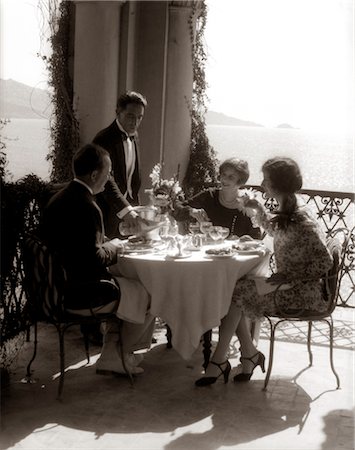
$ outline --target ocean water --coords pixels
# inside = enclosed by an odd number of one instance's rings
[[[14,181],[28,174],[32,173],[40,177],[44,180],[49,180],[50,170],[50,163],[45,159],[50,149],[50,137],[49,124],[48,120],[42,119],[12,119],[9,123],[5,125],[1,131],[2,140],[6,146],[5,152],[7,157],[8,164],[6,168],[9,173],[8,178]]]
[[[260,170],[263,162],[267,159],[274,156],[288,156],[296,160],[300,166],[303,174],[305,189],[325,190],[347,192],[354,192],[354,161],[352,137],[307,132],[297,129],[274,129],[259,127],[244,127],[209,125],[206,130],[210,143],[216,151],[218,157],[221,161],[233,155],[248,161],[251,175],[249,180],[249,184],[260,184],[262,178]],[[50,146],[49,124],[47,120],[39,119],[12,119],[1,131],[2,139],[5,143],[8,162],[7,170],[12,174],[12,180],[18,179],[29,173],[33,173],[48,181],[51,165],[46,159]]]
[[[248,183],[259,185],[262,179],[261,168],[264,161],[275,156],[285,156],[290,157],[297,161],[301,169],[303,177],[303,188],[308,189],[349,192],[354,192],[354,157],[352,135],[337,135],[329,133],[321,133],[305,131],[298,129],[251,127],[209,125],[206,130],[210,143],[214,148],[220,161],[233,156],[247,160],[249,165],[250,175]]]

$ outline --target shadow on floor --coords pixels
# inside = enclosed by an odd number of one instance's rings
[[[57,381],[50,379],[59,370],[55,342],[48,346],[48,339],[56,340],[55,332],[47,328],[47,340],[40,339],[38,356],[33,366],[38,382],[34,384],[23,384],[19,382],[31,349],[30,343],[16,372],[12,375],[13,381],[3,395],[3,418],[2,448],[13,446],[31,434],[41,435],[53,427],[54,436],[65,428],[93,433],[96,440],[107,434],[115,434],[118,441],[128,434],[155,433],[169,433],[165,449],[196,449],[213,450],[222,445],[233,445],[254,440],[301,424],[308,410],[311,399],[300,387],[288,380],[282,380],[272,383],[268,392],[262,392],[263,376],[259,372],[254,382],[237,385],[230,381],[226,386],[220,382],[211,387],[195,388],[194,382],[201,372],[202,355],[198,353],[190,362],[183,361],[174,350],[167,350],[165,344],[158,343],[147,355],[142,365],[146,372],[135,379],[135,385],[131,387],[126,377],[96,376],[94,364],[86,367],[80,335],[73,333],[67,346],[66,362],[71,365],[65,376],[63,403],[56,400]],[[96,360],[98,353],[92,348],[92,362]]]

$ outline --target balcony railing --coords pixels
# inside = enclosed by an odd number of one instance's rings
[[[300,196],[319,221],[327,236],[333,231],[339,228],[346,228],[352,231],[350,244],[345,259],[345,264],[344,271],[342,275],[341,288],[338,299],[338,306],[354,307],[355,278],[354,269],[354,253],[355,237],[354,230],[355,212],[354,193],[308,190],[300,190]],[[271,212],[275,210],[278,205],[275,199],[267,198],[259,186],[249,186],[258,191],[263,200],[266,208]]]

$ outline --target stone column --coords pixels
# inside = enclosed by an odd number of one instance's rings
[[[74,107],[79,121],[80,133],[82,144],[90,142],[98,131],[106,126],[114,119],[118,89],[119,55],[120,23],[120,12],[123,1],[88,1],[76,0],[75,23],[74,66]]]
[[[188,106],[191,102],[192,92],[192,63],[189,18],[191,11],[191,2],[144,1],[139,3],[137,14],[136,59],[134,75],[134,84],[135,88],[145,94],[149,103],[144,120],[141,125],[140,132],[142,147],[142,185],[143,189],[150,186],[149,173],[154,164],[160,161],[164,163],[163,175],[169,178],[175,174],[180,166],[180,182],[183,179],[189,158],[191,120]]]
[[[193,77],[192,68],[192,47],[190,33],[189,19],[191,12],[190,2],[171,2],[169,9],[169,23],[166,80],[164,133],[163,148],[164,175],[171,176],[176,173],[179,166],[180,176],[179,178],[181,182],[185,174],[190,154],[190,145],[191,119],[189,109],[191,105]]]

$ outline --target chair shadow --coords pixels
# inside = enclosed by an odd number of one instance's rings
[[[326,437],[325,441],[322,444],[322,450],[332,450],[338,448],[354,448],[355,439],[354,436],[354,423],[355,409],[352,410],[348,409],[337,409],[329,412],[327,415],[323,417],[324,424],[323,431]]]
[[[222,445],[234,445],[254,440],[301,424],[312,400],[297,384],[283,380],[270,383],[270,390],[262,392],[263,377],[240,387],[231,381],[226,385],[219,383],[207,388],[195,388],[194,382],[201,372],[202,354],[197,352],[193,359],[186,363],[173,349],[167,350],[165,344],[155,346],[147,355],[142,365],[146,372],[141,376],[136,376],[133,388],[126,377],[106,377],[96,375],[94,365],[83,365],[84,357],[79,337],[68,350],[67,365],[70,369],[65,374],[64,397],[62,402],[56,401],[57,380],[53,382],[52,377],[58,370],[57,353],[47,352],[41,356],[41,365],[37,367],[39,383],[26,385],[18,383],[12,383],[4,396],[2,444],[4,449],[12,446],[34,433],[41,439],[45,439],[51,428],[63,427],[94,433],[96,440],[108,433],[120,435],[150,433],[171,433],[171,441],[164,447],[168,450],[177,449],[196,449],[213,450]],[[97,350],[93,348],[92,355],[98,354]],[[201,428],[201,433],[194,431]]]

